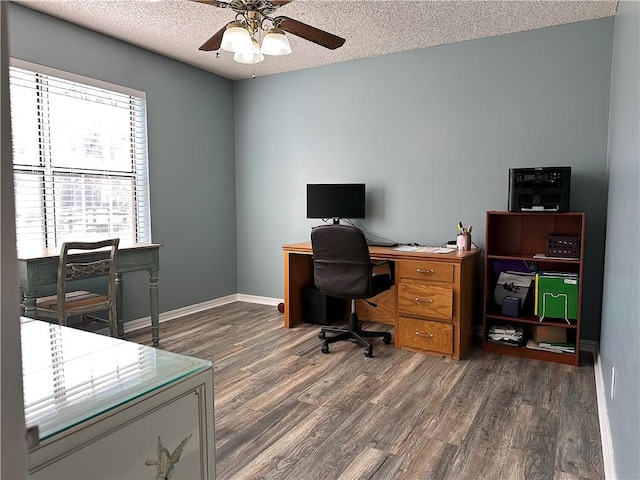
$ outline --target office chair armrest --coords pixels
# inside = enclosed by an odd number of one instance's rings
[[[389,273],[392,284],[392,285],[395,284],[395,262],[391,260],[380,260],[378,261],[371,261],[372,268],[377,266],[381,266],[388,265],[389,269]]]

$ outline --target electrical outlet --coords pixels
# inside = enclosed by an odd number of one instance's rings
[[[612,400],[615,398],[615,379],[616,375],[615,366],[612,366],[611,379],[611,383],[610,396]]]

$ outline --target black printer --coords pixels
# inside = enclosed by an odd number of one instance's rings
[[[571,167],[534,167],[530,168],[509,168],[509,189],[508,212],[525,212],[529,211],[538,212],[569,212],[569,206],[571,171]]]

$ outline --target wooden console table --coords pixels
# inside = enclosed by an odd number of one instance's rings
[[[159,316],[158,293],[159,251],[162,244],[152,243],[136,243],[119,247],[116,262],[117,267],[116,280],[116,300],[118,336],[122,337],[124,332],[122,316],[122,289],[122,274],[127,272],[147,270],[149,274],[149,288],[151,328],[153,346],[157,346],[159,342]],[[25,309],[24,313],[26,317],[36,318],[36,301],[38,288],[44,285],[56,284],[60,248],[46,248],[38,251],[18,252],[18,271]],[[100,252],[90,254],[81,254],[89,260],[100,257]]]
[[[478,272],[480,252],[477,248],[469,251],[441,254],[397,251],[387,247],[370,247],[371,260],[387,260],[395,262],[395,285],[389,290],[372,299],[379,306],[375,309],[360,299],[356,307],[360,320],[389,324],[395,327],[394,339],[396,348],[446,356],[459,360],[473,344],[473,318],[477,296]],[[311,242],[284,245],[284,327],[289,328],[302,320],[302,293],[304,288],[313,286],[313,271]]]

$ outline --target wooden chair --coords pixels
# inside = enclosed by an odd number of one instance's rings
[[[60,325],[67,325],[68,318],[74,316],[81,316],[83,321],[99,321],[108,323],[111,336],[118,337],[115,295],[116,262],[119,238],[95,242],[65,242],[62,247],[58,265],[57,288],[57,294],[37,299],[36,304],[37,316],[56,319]],[[102,276],[108,277],[107,295],[82,290],[74,291],[68,290],[69,281],[84,279]],[[108,316],[107,320],[90,314],[107,310]],[[107,247],[111,248],[102,252],[96,252]],[[77,252],[70,254],[72,250]]]

